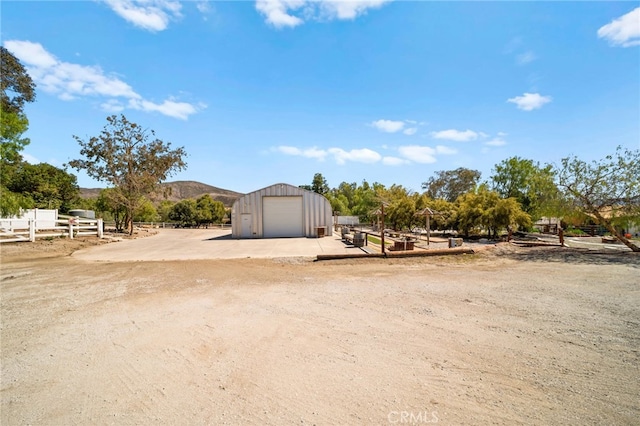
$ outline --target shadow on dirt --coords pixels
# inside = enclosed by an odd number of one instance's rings
[[[616,251],[593,250],[574,248],[569,248],[555,247],[551,248],[543,247],[532,247],[530,248],[520,248],[515,251],[500,254],[500,256],[519,261],[540,262],[554,262],[591,265],[627,265],[640,269],[640,253]]]

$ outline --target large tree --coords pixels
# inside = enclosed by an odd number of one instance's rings
[[[400,230],[411,229],[417,223],[419,219],[416,215],[416,202],[417,198],[411,192],[402,186],[393,184],[390,188],[386,189],[379,194],[380,198],[384,200],[385,204],[385,221],[387,225],[395,230]],[[376,209],[380,208],[379,204]]]
[[[28,138],[22,137],[28,128],[28,121],[23,109],[25,102],[33,102],[35,98],[35,85],[19,60],[4,47],[0,46],[0,188],[0,211],[3,216],[18,214],[21,208],[29,208],[33,201],[27,196],[7,189],[7,183],[11,181],[22,160],[21,152],[29,142]]]
[[[631,150],[618,147],[614,155],[609,155],[602,159],[588,163],[574,156],[561,159],[561,167],[557,170],[558,184],[563,191],[567,202],[576,209],[594,218],[596,222],[603,226],[620,241],[635,252],[640,252],[640,247],[627,239],[619,229],[614,226],[616,222],[622,218],[639,220],[640,214],[640,150]]]
[[[224,205],[221,201],[217,201],[212,198],[210,194],[205,194],[196,199],[197,213],[197,219],[198,225],[203,225],[208,226],[209,224],[222,222],[226,213]]]
[[[484,229],[488,231],[489,238],[492,236],[497,237],[499,232],[503,229],[516,226],[528,226],[532,223],[529,215],[521,209],[520,204],[513,198],[503,198],[495,191],[489,190],[485,183],[478,187],[476,191],[472,191],[462,195],[457,201],[456,220],[458,228],[468,237],[470,231]]]
[[[4,47],[0,46],[0,58],[1,64],[0,87],[2,91],[0,103],[3,113],[8,112],[21,113],[25,102],[33,102],[35,99],[35,85],[24,67],[16,57]]]
[[[481,175],[479,171],[461,167],[455,170],[441,171],[435,172],[435,176],[430,177],[427,182],[422,183],[422,188],[426,190],[426,194],[433,199],[443,199],[450,202],[454,202],[459,196],[473,190],[479,182]]]
[[[98,137],[91,137],[86,140],[74,135],[74,139],[81,145],[80,153],[84,158],[70,161],[69,165],[78,170],[83,170],[92,178],[107,183],[113,187],[113,200],[124,208],[125,220],[129,233],[133,233],[132,221],[134,213],[146,196],[152,195],[160,183],[175,172],[186,168],[184,158],[186,154],[183,147],[172,149],[170,144],[156,138],[154,130],[147,130],[135,123],[128,121],[124,115],[107,117],[108,123]]]
[[[521,205],[523,210],[536,220],[542,216],[551,214],[554,210],[558,192],[557,188],[554,182],[554,171],[551,165],[542,166],[533,160],[525,159],[516,156],[504,160],[495,166],[491,179],[492,183],[492,189],[498,192],[502,198],[515,198]]]
[[[31,164],[22,161],[15,169],[10,179],[5,184],[10,191],[21,194],[29,200],[29,208],[59,209],[64,213],[73,207],[72,204],[77,198],[79,194],[79,188],[77,184],[76,176],[47,163]]]
[[[178,222],[181,226],[185,227],[189,227],[194,226],[198,224],[198,211],[197,204],[196,200],[192,199],[185,199],[174,204],[169,213],[169,218],[174,221]]]
[[[326,180],[321,173],[316,173],[313,178],[311,188],[311,190],[319,194],[323,195],[329,192],[329,187]]]
[[[24,67],[16,57],[4,47],[0,46],[0,60],[1,64],[0,83],[1,92],[0,97],[0,156],[3,168],[7,163],[14,163],[20,160],[20,151],[29,143],[29,139],[21,137],[28,127],[28,121],[23,110],[25,102],[33,102],[35,98],[35,85]]]

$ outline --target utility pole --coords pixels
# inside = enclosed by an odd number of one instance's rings
[[[382,224],[381,235],[381,248],[382,254],[386,254],[385,251],[385,243],[384,236],[385,232],[384,215],[384,203],[382,203],[381,206],[381,220]]]

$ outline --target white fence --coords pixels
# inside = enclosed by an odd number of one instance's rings
[[[34,219],[21,219],[4,221],[0,230],[0,243],[29,241],[34,242],[36,238],[57,237],[67,237],[72,239],[76,236],[92,236],[103,237],[103,224],[102,219],[91,219],[71,218],[67,220],[54,220],[46,219],[42,220]]]
[[[21,214],[6,218],[0,218],[0,228],[9,229],[29,229],[29,220],[37,220],[37,229],[46,229],[57,226],[55,222],[58,218],[58,209],[30,209],[28,210],[21,210]]]
[[[339,225],[346,225],[350,226],[359,225],[359,217],[357,216],[336,216],[336,224]]]

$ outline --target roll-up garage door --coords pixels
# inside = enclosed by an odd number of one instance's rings
[[[303,207],[302,196],[265,196],[263,199],[263,234],[265,238],[286,237],[300,237],[304,236],[303,223]]]

